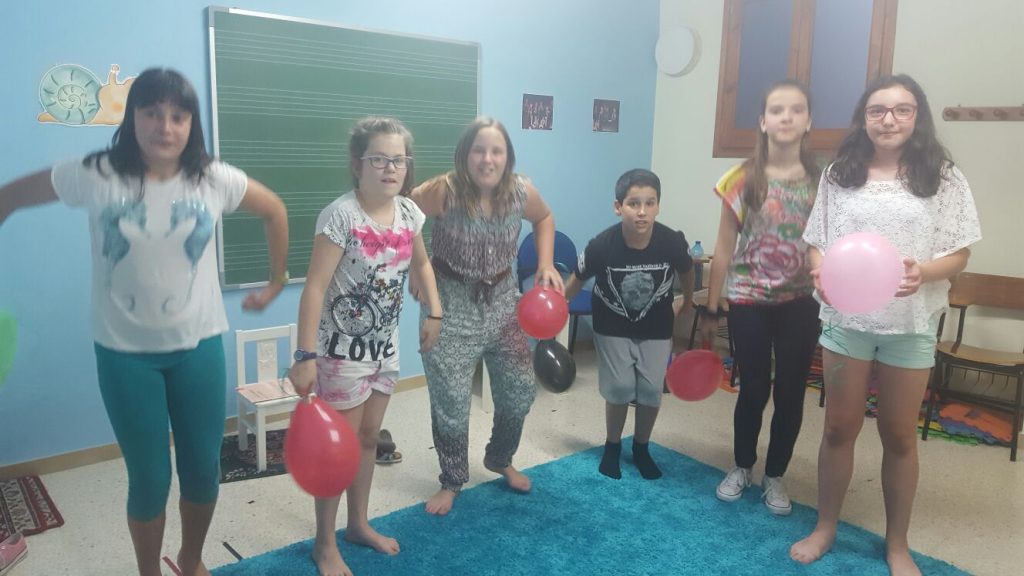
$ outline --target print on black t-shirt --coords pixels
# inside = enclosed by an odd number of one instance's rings
[[[595,294],[601,298],[609,309],[633,322],[640,320],[645,317],[655,303],[672,289],[673,282],[672,271],[667,263],[627,266],[623,268],[606,268],[608,291],[602,290],[600,284],[595,287]]]

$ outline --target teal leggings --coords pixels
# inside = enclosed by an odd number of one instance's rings
[[[157,518],[164,512],[171,484],[170,441],[168,419],[174,434],[175,454],[182,499],[195,504],[215,503],[218,495],[220,474],[220,448],[224,432],[226,375],[222,337],[218,335],[201,341],[196,348],[166,353],[133,353],[119,352],[95,345],[100,389],[107,413],[124,457],[129,477],[128,515],[131,519],[144,522]]]

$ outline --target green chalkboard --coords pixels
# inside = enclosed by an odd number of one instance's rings
[[[236,166],[280,195],[288,207],[290,228],[289,273],[293,279],[306,276],[318,213],[337,197],[351,189],[347,147],[348,131],[356,120],[369,115],[393,116],[404,122],[414,135],[415,175],[419,182],[452,168],[454,148],[460,134],[478,113],[479,44],[350,28],[336,24],[213,7],[209,12],[214,152],[222,160]],[[262,220],[241,211],[224,217],[218,236],[221,278],[224,287],[244,287],[269,280],[268,254]]]

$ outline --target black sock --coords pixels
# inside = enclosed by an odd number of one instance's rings
[[[632,446],[634,463],[639,470],[642,477],[649,480],[660,478],[663,474],[650,456],[647,443],[641,443],[634,441]]]
[[[603,455],[599,468],[600,473],[614,479],[621,479],[620,461],[621,447],[621,443],[606,442]]]

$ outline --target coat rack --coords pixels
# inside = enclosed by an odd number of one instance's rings
[[[942,115],[944,120],[949,121],[1024,121],[1024,106],[994,107],[974,107],[957,106],[944,108]]]

